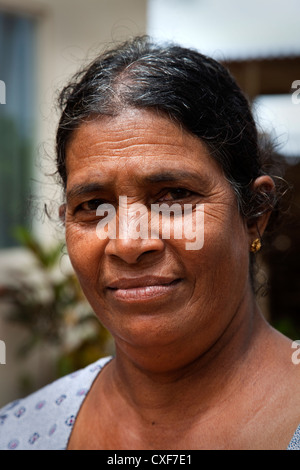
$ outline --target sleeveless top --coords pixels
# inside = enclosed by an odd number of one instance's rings
[[[0,450],[66,450],[74,422],[86,395],[90,389],[95,379],[101,370],[112,358],[105,357],[82,369],[59,379],[35,392],[27,397],[13,402],[0,409]],[[300,450],[300,424],[288,446],[287,450]]]

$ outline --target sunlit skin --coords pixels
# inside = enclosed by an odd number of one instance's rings
[[[83,124],[75,131],[67,148],[67,172],[66,205],[61,208],[61,216],[65,218],[67,246],[70,258],[86,296],[100,320],[113,335],[116,346],[116,356],[98,376],[81,409],[70,439],[69,448],[122,449],[261,448],[285,448],[299,422],[299,414],[293,412],[299,404],[296,391],[300,373],[291,362],[291,341],[276,332],[263,320],[255,301],[249,277],[249,246],[266,227],[268,215],[263,215],[256,225],[249,225],[239,214],[236,198],[230,185],[202,142],[166,118],[153,112],[129,109],[116,117],[94,118]],[[148,207],[154,203],[204,204],[204,247],[200,250],[186,251],[186,239],[98,239],[96,229],[99,218],[96,214],[96,207],[102,203],[113,204],[118,214],[118,197],[127,195],[129,204],[140,203]],[[256,188],[262,186],[271,191],[273,187],[272,179],[264,175],[253,182]],[[284,410],[280,407],[283,399],[289,403]],[[272,396],[272,404],[266,408],[268,396]],[[271,419],[274,426],[268,431],[266,427]]]

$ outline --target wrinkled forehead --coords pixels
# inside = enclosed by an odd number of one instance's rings
[[[82,124],[75,130],[67,148],[66,156],[67,178],[74,177],[75,173],[111,172],[117,169],[124,172],[133,170],[135,166],[139,174],[150,178],[154,170],[169,173],[173,170],[178,173],[188,170],[198,171],[204,174],[213,170],[221,173],[221,169],[210,155],[205,145],[200,139],[186,131],[181,127],[167,118],[152,111],[130,109],[117,116],[109,116],[93,117]]]
[[[130,108],[115,116],[92,116],[85,120],[73,133],[67,147],[67,155],[76,148],[79,152],[82,151],[86,152],[88,147],[90,152],[108,152],[113,156],[122,153],[126,156],[126,149],[133,152],[135,146],[143,146],[144,151],[157,145],[182,146],[190,145],[200,141],[197,137],[184,130],[182,127],[165,116],[154,111],[141,109]]]

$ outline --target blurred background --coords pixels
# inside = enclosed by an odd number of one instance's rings
[[[267,279],[268,289],[259,299],[263,312],[274,326],[294,339],[300,338],[300,80],[300,0],[126,0],[0,0],[0,340],[6,344],[5,356],[0,357],[0,406],[38,388],[59,376],[84,366],[101,356],[113,353],[113,344],[110,336],[95,318],[82,294],[71,268],[63,242],[64,234],[57,217],[57,210],[62,196],[55,180],[54,139],[58,116],[56,105],[57,91],[64,86],[72,74],[97,54],[114,43],[146,33],[158,40],[170,40],[195,48],[226,64],[250,100],[260,131],[273,137],[285,166],[285,178],[291,187],[287,217],[269,248],[260,255],[258,275],[263,282]]]

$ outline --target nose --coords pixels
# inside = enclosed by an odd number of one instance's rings
[[[119,238],[115,239],[110,239],[107,244],[105,248],[105,255],[115,256],[124,261],[128,264],[136,264],[148,253],[158,254],[164,250],[164,243],[162,239],[128,239],[130,238],[124,239]]]
[[[155,235],[149,237],[151,231],[149,225],[149,216],[147,207],[142,204],[132,201],[128,202],[127,196],[119,196],[119,207],[117,216],[116,235],[109,240],[105,248],[105,254],[117,257],[128,264],[137,264],[147,253],[158,254],[164,250],[164,241],[158,235],[158,230],[154,230]]]

